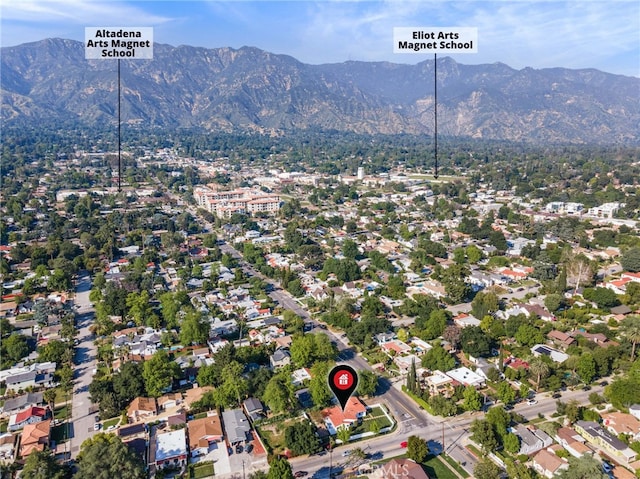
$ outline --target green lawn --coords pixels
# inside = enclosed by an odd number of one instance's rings
[[[392,422],[385,415],[383,411],[379,406],[375,408],[371,409],[363,419],[362,424],[354,427],[352,430],[352,435],[365,433],[370,431],[370,425],[372,421],[376,420],[380,429],[387,427],[392,427]]]
[[[103,422],[103,428],[105,429],[111,426],[113,426],[119,423],[120,419],[120,417],[117,417],[110,419]]]
[[[201,479],[213,476],[214,474],[214,465],[211,461],[206,463],[194,465],[192,474],[189,476],[193,479]]]
[[[428,474],[430,478],[445,479],[458,479],[456,475],[444,464],[438,456],[429,456],[423,464],[425,470]]]
[[[4,433],[7,432],[8,426],[8,421],[0,421],[0,433]]]
[[[68,403],[70,404],[55,409],[54,414],[54,418],[59,420],[63,420],[67,419],[71,417],[71,403]]]
[[[440,454],[440,459],[445,461],[459,473],[462,477],[467,478],[469,477],[469,475],[459,463],[449,456],[445,454]]]

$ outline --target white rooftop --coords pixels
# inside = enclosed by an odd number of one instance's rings
[[[177,430],[156,435],[156,461],[161,461],[187,454],[186,431],[185,429],[181,429]]]
[[[455,369],[451,370],[446,373],[449,377],[457,381],[461,384],[466,385],[479,386],[484,384],[484,378],[478,374],[466,367],[462,367]]]

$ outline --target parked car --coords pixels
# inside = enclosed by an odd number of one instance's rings
[[[241,444],[237,444],[235,447],[235,450],[236,454],[239,454],[243,452],[243,446]]]
[[[94,426],[94,431],[96,431],[100,430],[101,426],[101,424],[99,423],[95,423]]]
[[[350,455],[351,454],[351,450],[347,450],[342,453],[343,458],[344,457],[346,457]]]
[[[294,477],[298,478],[307,476],[308,474],[308,472],[306,471],[298,471],[294,473]]]
[[[253,446],[252,444],[248,444],[245,448],[245,452],[248,453],[252,452]]]

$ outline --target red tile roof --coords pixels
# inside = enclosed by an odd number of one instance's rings
[[[17,424],[21,423],[33,416],[41,417],[39,418],[44,419],[47,414],[47,409],[42,407],[32,406],[16,415],[16,422]]]

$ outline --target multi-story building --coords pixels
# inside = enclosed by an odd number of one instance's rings
[[[575,430],[589,442],[598,446],[608,453],[612,457],[622,463],[630,463],[634,461],[636,457],[636,453],[631,449],[626,444],[603,428],[600,424],[590,421],[581,421],[576,422],[574,426]]]
[[[276,213],[280,208],[280,199],[279,195],[271,194],[267,194],[257,189],[243,188],[233,190],[219,191],[214,190],[208,187],[199,186],[194,189],[194,197],[199,206],[213,213],[222,218],[227,218],[235,213],[252,215],[258,213]]]

